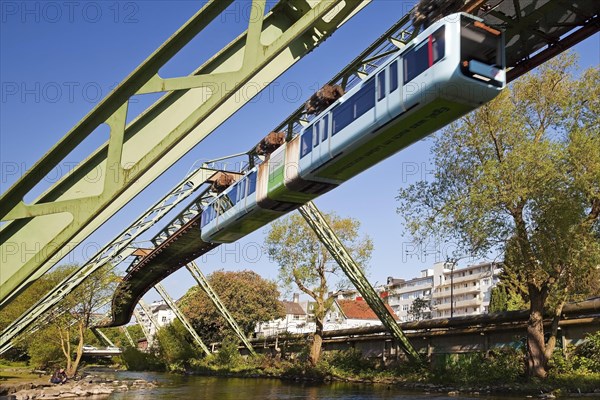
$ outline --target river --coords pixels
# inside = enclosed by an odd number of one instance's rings
[[[163,373],[137,372],[120,372],[108,373],[103,371],[102,375],[112,379],[142,379],[152,381],[156,381],[160,384],[154,389],[114,393],[108,398],[112,400],[140,400],[144,399],[195,400],[199,399],[220,400],[298,400],[302,399],[315,400],[369,400],[390,399],[413,400],[454,400],[475,398],[489,400],[500,400],[522,399],[526,396],[515,397],[471,396],[449,396],[445,394],[433,394],[408,392],[394,386],[345,383],[313,384],[304,383],[284,382],[277,379],[248,379],[193,376],[185,376]]]

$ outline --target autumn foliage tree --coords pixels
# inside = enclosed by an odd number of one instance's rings
[[[217,270],[206,277],[208,281],[223,303],[232,315],[246,336],[250,336],[254,331],[256,324],[283,317],[284,313],[283,307],[278,299],[280,295],[276,283],[265,279],[251,270],[235,271]],[[200,287],[196,286],[189,290],[179,301],[182,310],[189,319],[203,341],[207,343],[221,341],[232,334],[230,327],[206,294]]]
[[[294,285],[309,296],[315,301],[314,313],[315,313],[316,330],[310,352],[310,361],[314,366],[319,359],[321,351],[322,337],[325,314],[334,301],[334,297],[330,292],[332,288],[332,278],[336,276],[347,285],[343,272],[322,243],[300,214],[295,213],[287,217],[273,222],[267,236],[265,243],[269,255],[279,266],[279,277],[285,287],[290,288]],[[360,221],[350,218],[342,218],[332,213],[324,215],[330,226],[340,239],[359,266],[364,268],[369,261],[373,247],[372,242],[367,236],[359,236]]]
[[[582,298],[598,290],[589,284],[599,281],[600,249],[599,237],[600,191],[600,70],[596,67],[583,72],[577,80],[572,75],[575,63],[574,57],[568,54],[557,57],[537,70],[522,77],[494,100],[450,126],[437,136],[432,151],[436,174],[430,182],[422,181],[400,190],[398,211],[416,240],[424,240],[433,234],[455,239],[465,253],[485,255],[492,251],[503,251],[505,269],[522,280],[523,296],[529,304],[530,314],[527,331],[528,371],[531,376],[546,377],[549,358],[553,353],[560,314],[566,301]],[[544,330],[543,320],[545,312],[551,316],[553,321],[549,333]]]

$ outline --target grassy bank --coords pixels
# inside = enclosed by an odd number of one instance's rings
[[[526,377],[520,352],[514,351],[495,352],[484,354],[477,353],[439,357],[428,365],[415,366],[404,363],[389,363],[385,366],[378,360],[364,359],[358,351],[350,351],[328,352],[316,366],[310,366],[306,360],[300,357],[292,361],[261,355],[244,358],[234,353],[225,352],[200,360],[192,360],[188,366],[177,369],[200,375],[273,378],[300,381],[312,381],[317,382],[340,381],[395,385],[411,389],[433,392],[457,392],[488,394],[513,394],[536,395],[547,393],[558,395],[574,393],[597,393],[600,388],[600,373],[580,369],[568,372],[555,368],[546,380],[531,380]]]

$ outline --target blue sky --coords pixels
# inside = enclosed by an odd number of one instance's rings
[[[1,1],[0,6],[0,81],[1,85],[0,128],[1,192],[5,191],[25,169],[32,165],[114,87],[200,8],[201,3],[192,1],[129,1],[75,2]],[[78,262],[86,261],[85,253],[104,245],[183,178],[193,163],[247,150],[272,129],[407,11],[413,2],[375,0],[318,48],[302,59],[254,100],[237,113],[160,177],[157,181],[90,237],[85,250],[77,249],[69,259]],[[361,221],[363,231],[373,239],[375,247],[368,274],[372,282],[384,283],[387,276],[410,278],[439,260],[443,260],[452,250],[451,243],[432,244],[424,251],[416,250],[408,237],[404,235],[401,218],[396,214],[395,196],[398,188],[432,173],[428,164],[431,139],[426,139],[374,167],[317,200],[317,205],[324,211],[334,211],[343,216],[351,216]],[[186,75],[245,29],[248,1],[236,1],[227,14],[219,18],[161,71],[162,76]],[[220,268],[235,270],[248,268],[275,280],[278,266],[258,254],[266,229],[261,229],[235,244],[228,245],[198,262],[205,274]],[[575,47],[581,68],[599,64],[600,35],[596,35]],[[60,171],[64,172],[107,139],[107,131],[100,129],[61,164]],[[176,299],[195,283],[184,268],[162,282]],[[143,96],[131,105],[137,113],[154,101],[156,96]],[[27,200],[32,199],[59,176],[56,170]],[[145,299],[156,300],[159,296],[152,290]],[[155,229],[140,239],[150,240]]]

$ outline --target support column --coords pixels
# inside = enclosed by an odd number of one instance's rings
[[[116,347],[114,343],[103,333],[100,329],[92,327],[90,329],[95,336],[102,342],[108,346],[112,347]]]
[[[135,309],[134,312],[134,317],[135,317],[138,324],[141,328],[142,332],[148,343],[148,348],[150,348],[152,344],[152,338],[149,331],[148,330],[145,325],[142,317],[137,309]]]
[[[159,283],[154,286],[155,289],[171,309],[175,314],[182,324],[193,338],[196,344],[209,356],[210,352],[206,345],[205,345],[196,331],[176,304],[162,285]]]
[[[384,326],[389,330],[392,335],[401,345],[403,350],[412,361],[419,361],[419,355],[404,334],[392,315],[385,306],[381,298],[367,280],[363,272],[353,259],[345,247],[331,228],[321,213],[313,202],[309,202],[298,209],[309,225],[315,232],[320,240],[327,248],[330,253],[370,307],[379,318]]]
[[[119,328],[122,330],[131,346],[134,348],[138,348],[137,347],[130,334],[128,330],[127,326],[123,326]]]
[[[221,301],[217,294],[211,286],[208,281],[195,262],[192,261],[185,266],[200,286],[205,292],[209,298],[242,342],[252,355],[257,355],[253,348],[248,339],[235,320]]]

